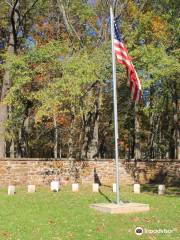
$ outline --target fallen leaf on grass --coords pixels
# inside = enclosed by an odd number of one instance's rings
[[[98,232],[102,232],[103,231],[105,226],[104,227],[104,223],[103,225],[96,228],[97,233]]]
[[[141,219],[137,217],[135,217],[131,219],[133,222],[139,222]]]
[[[52,220],[49,220],[48,223],[51,224],[56,224],[56,222]]]
[[[96,229],[97,232],[101,232],[102,230],[102,228],[98,227]]]
[[[154,236],[148,236],[148,239],[151,240],[155,240],[158,239]]]
[[[143,220],[148,223],[152,221],[151,220],[146,218],[143,219]]]
[[[0,235],[4,237],[10,237],[12,235],[10,233],[6,232],[1,232]]]

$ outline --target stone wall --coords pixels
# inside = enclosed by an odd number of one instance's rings
[[[66,184],[72,182],[78,182],[83,184],[88,183],[99,182],[103,184],[111,185],[115,180],[115,165],[113,160],[108,160],[104,159],[100,160],[76,161],[64,159],[60,160],[46,159],[0,159],[0,186],[6,186],[9,184],[24,186],[28,184],[44,185],[48,185],[51,181],[55,179],[60,180],[61,184]],[[148,161],[127,161],[121,160],[120,169],[120,180],[122,185],[133,184],[136,180],[140,183],[163,183],[174,184],[178,185],[180,182],[180,161],[165,161],[159,160],[147,162]]]
[[[66,184],[69,182],[89,183],[93,183],[94,181],[99,182],[103,184],[112,184],[115,180],[115,165],[113,160],[100,160],[78,161],[72,161],[64,159],[63,160],[43,159],[7,159],[3,160],[0,160],[0,186],[5,186],[9,184],[20,185],[34,184],[39,185],[48,185],[51,181],[55,179],[60,180],[61,184]],[[122,184],[131,184],[134,182],[132,177],[127,172],[123,165],[121,163],[120,168],[121,176],[121,180]]]
[[[124,164],[126,171],[130,173],[136,183],[137,182],[143,184],[147,183],[151,183],[162,184],[163,183],[170,186],[171,185],[180,186],[180,160],[156,160],[142,161],[138,160],[140,161],[125,161]]]

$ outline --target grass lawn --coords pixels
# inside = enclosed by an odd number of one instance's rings
[[[17,192],[14,196],[7,196],[7,189],[0,189],[0,240],[67,240],[120,240],[149,239],[151,240],[158,239],[180,239],[180,199],[178,195],[178,189],[173,188],[169,189],[167,196],[159,196],[154,192],[154,188],[144,187],[144,192],[139,195],[132,194],[132,187],[122,188],[122,197],[124,201],[140,202],[145,203],[149,203],[151,208],[150,212],[136,214],[120,215],[103,214],[88,207],[91,203],[104,202],[115,199],[115,195],[111,191],[110,187],[101,187],[101,193],[92,193],[91,186],[80,186],[80,191],[76,193],[72,193],[69,185],[57,193],[50,192],[48,188],[38,188],[36,193],[32,194],[28,193],[25,188],[16,188]],[[136,236],[134,231],[137,226],[146,229],[169,229],[173,232],[169,234],[154,234],[146,233],[140,236]]]

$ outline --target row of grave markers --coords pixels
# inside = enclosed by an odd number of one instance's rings
[[[60,185],[59,181],[52,181],[50,185],[50,187],[51,191],[56,192],[58,192],[60,189]],[[8,188],[8,195],[14,195],[16,191],[15,190],[15,186],[13,185],[9,185]],[[28,193],[32,193],[36,192],[36,186],[34,185],[28,185]],[[72,183],[72,191],[74,192],[78,192],[79,190],[79,185],[78,183],[74,183],[73,185]],[[93,183],[92,190],[93,188],[93,192],[99,192],[99,184],[95,183]]]
[[[158,194],[160,195],[164,195],[165,193],[165,185],[158,185]],[[141,193],[141,185],[139,184],[134,184],[134,193],[139,194]]]
[[[58,181],[52,181],[50,185],[50,187],[51,191],[56,192],[58,192],[60,189],[60,182]],[[158,194],[160,195],[164,195],[165,193],[165,185],[158,185]],[[135,194],[140,194],[141,192],[141,188],[140,184],[134,184],[134,189],[133,189]],[[8,188],[8,195],[14,195],[15,193],[15,186],[11,185],[9,185]],[[34,185],[28,185],[28,193],[32,193],[36,192],[36,186]],[[72,191],[74,192],[78,192],[79,190],[79,184],[77,183],[73,183],[72,186]],[[92,191],[95,192],[99,192],[99,184],[97,183],[93,183],[92,187]],[[116,183],[114,183],[113,186],[112,190],[115,194],[116,192]]]

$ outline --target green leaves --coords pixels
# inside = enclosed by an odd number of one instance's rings
[[[87,4],[80,0],[74,0],[69,3],[68,10],[70,11],[70,15],[74,15],[75,18],[76,16],[79,20],[81,25],[82,24],[85,23],[96,14],[94,13],[93,9],[90,7],[91,6]]]
[[[89,53],[87,48],[77,52],[72,53],[69,57],[68,46],[64,44],[60,44],[59,41],[53,41],[28,53],[21,56],[21,55],[14,57],[12,56],[7,59],[11,76],[13,81],[13,85],[6,98],[7,103],[12,104],[22,104],[22,97],[26,103],[25,99],[34,103],[34,108],[37,119],[40,119],[44,116],[51,116],[55,114],[57,115],[61,113],[67,113],[71,111],[71,106],[74,106],[77,110],[80,106],[80,98],[85,95],[89,86],[98,80],[99,81],[104,81],[107,76],[104,71],[106,65],[109,59],[105,54],[107,53],[104,48],[96,49],[93,52]],[[19,111],[17,107],[14,111]]]

